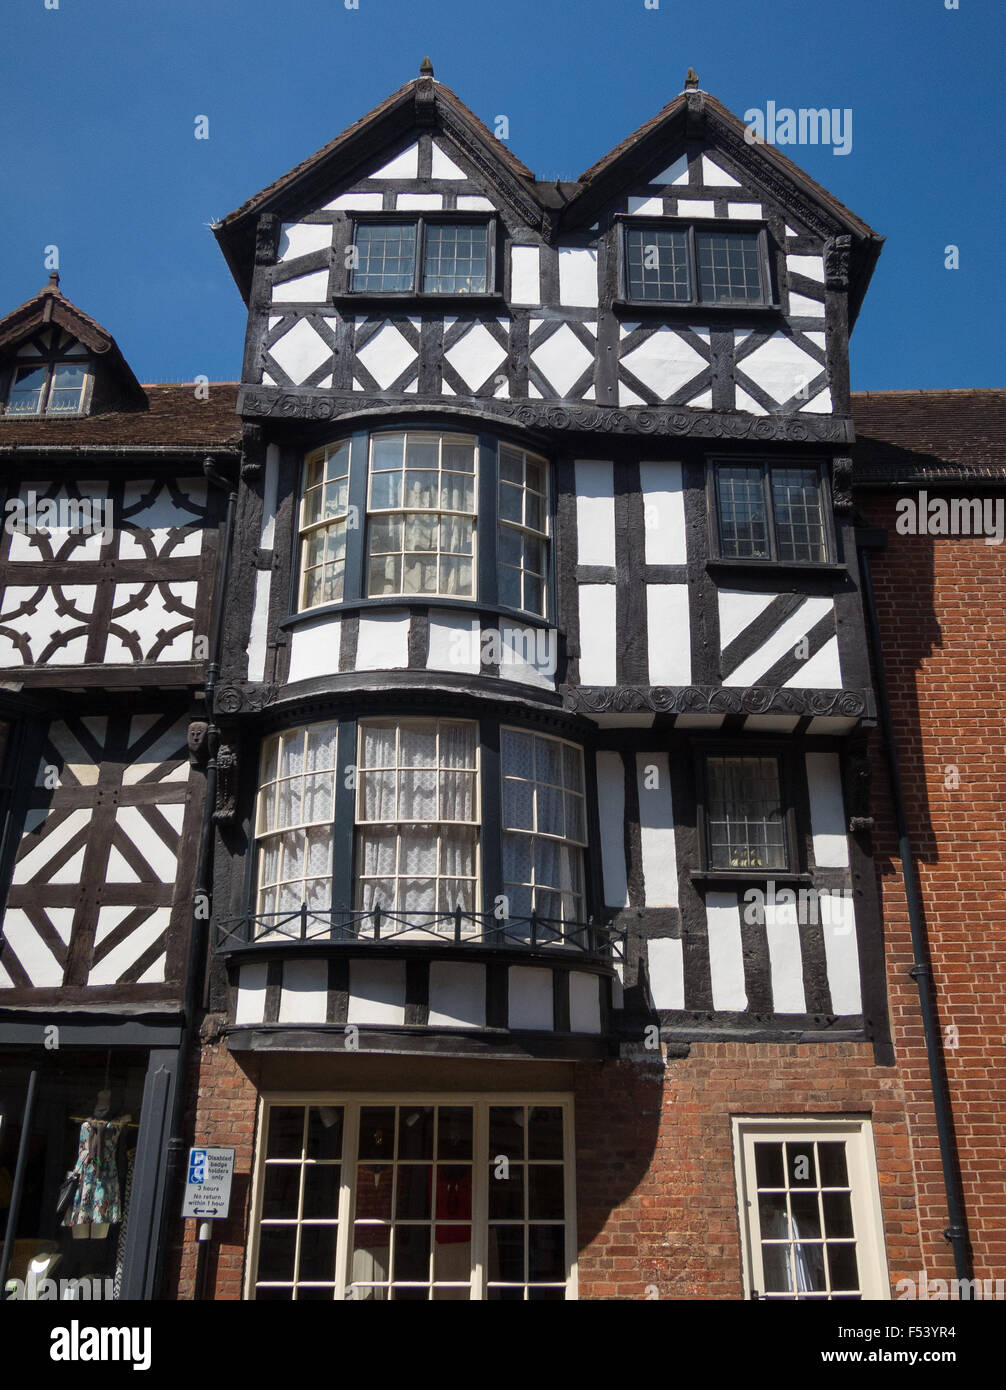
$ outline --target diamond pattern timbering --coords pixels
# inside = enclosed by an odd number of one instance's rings
[[[711,382],[709,329],[672,329],[664,325],[652,330],[625,323],[621,328],[619,375],[619,404],[696,404],[695,398],[708,391]]]
[[[365,346],[357,350],[357,361],[362,364],[380,390],[389,390],[409,368],[418,361],[417,349],[392,322],[386,321],[367,340]],[[418,321],[413,321],[412,328],[418,331]]]
[[[334,347],[334,319],[326,318],[300,317],[288,328],[289,319],[283,318],[267,339],[268,361],[263,365],[279,369],[269,373],[285,385],[315,384],[309,379],[325,366],[330,370]]]
[[[827,376],[824,332],[797,333],[791,336],[778,331],[767,337],[738,330],[735,334],[735,376],[738,394],[738,408],[752,410],[751,402],[768,412],[804,410],[828,413],[832,408]]]
[[[531,338],[529,395],[533,398],[592,399],[595,349],[590,324],[549,323],[538,319],[530,319]]]
[[[508,356],[506,347],[500,344],[483,323],[479,322],[471,326],[457,342],[444,353],[446,361],[458,374],[469,389],[476,394],[488,387],[491,379]]]

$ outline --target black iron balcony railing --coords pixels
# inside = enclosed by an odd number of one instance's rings
[[[558,920],[537,915],[499,919],[492,913],[468,913],[459,908],[451,912],[393,912],[377,907],[369,911],[335,910],[313,911],[304,906],[289,912],[251,913],[216,921],[215,950],[225,952],[257,946],[388,943],[445,945],[536,951],[553,948],[566,948],[597,960],[611,962],[624,959],[625,930],[589,921],[585,923]]]

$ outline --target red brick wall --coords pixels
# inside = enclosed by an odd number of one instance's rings
[[[926,916],[941,1029],[957,1028],[957,1046],[946,1046],[946,1064],[964,1181],[966,1207],[978,1278],[1001,1277],[1006,1266],[1006,1171],[1001,1158],[1006,1119],[1006,869],[1003,853],[1006,801],[1006,610],[1003,600],[1004,547],[988,546],[980,539],[896,535],[895,496],[877,494],[864,503],[870,524],[888,529],[889,549],[870,557],[909,823]],[[927,1271],[952,1278],[945,1238],[946,1208],[915,982],[907,977],[911,953],[906,907],[884,769],[878,757],[873,778],[879,816],[875,844],[887,937],[890,996],[896,1049],[908,1103]],[[948,785],[947,767],[957,768],[958,786]]]

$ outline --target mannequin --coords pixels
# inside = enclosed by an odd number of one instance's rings
[[[132,1118],[128,1113],[111,1120],[105,1118],[110,1108],[111,1094],[107,1089],[99,1092],[93,1115],[81,1120],[77,1159],[73,1172],[79,1179],[73,1199],[63,1218],[63,1225],[70,1227],[74,1239],[105,1239],[111,1225],[119,1223],[122,1217],[116,1149],[122,1132]]]

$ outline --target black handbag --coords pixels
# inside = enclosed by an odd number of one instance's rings
[[[72,1202],[75,1193],[79,1185],[81,1174],[75,1170],[71,1170],[66,1176],[59,1189],[56,1205],[57,1216],[62,1217],[65,1212]]]

